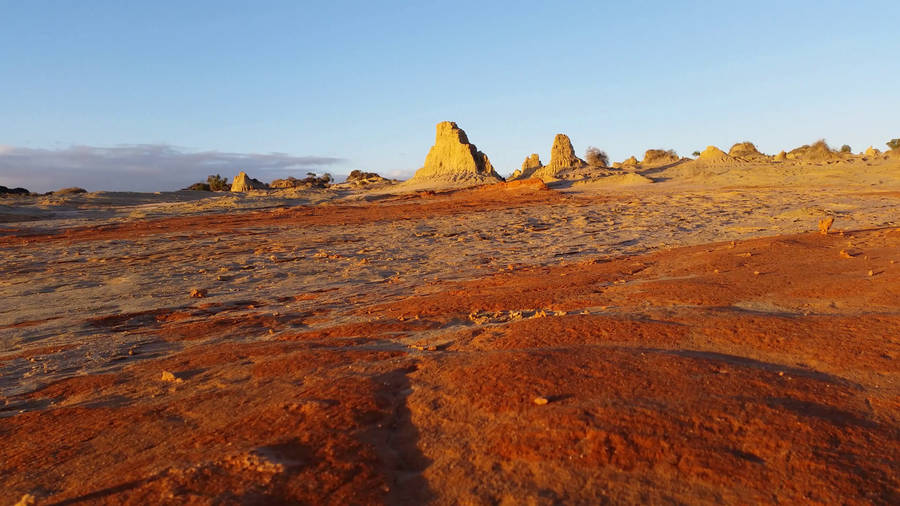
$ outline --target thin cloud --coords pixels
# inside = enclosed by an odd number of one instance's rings
[[[192,152],[166,144],[139,144],[110,147],[74,146],[58,150],[29,148],[0,145],[0,184],[9,187],[25,187],[32,191],[43,192],[77,185],[90,190],[162,191],[179,189],[206,178],[209,174],[219,174],[230,179],[242,169],[253,177],[266,180],[293,175],[302,175],[309,171],[322,173],[324,168],[345,162],[341,158],[317,156],[295,156],[283,153],[235,153],[214,151]]]

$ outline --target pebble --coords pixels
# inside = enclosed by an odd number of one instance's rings
[[[179,378],[178,378],[172,373],[168,371],[162,371],[161,378],[162,381],[171,382],[180,382],[183,381]]]

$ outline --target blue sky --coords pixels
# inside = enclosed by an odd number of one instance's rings
[[[538,152],[546,162],[555,133],[569,133],[578,152],[594,144],[617,161],[650,148],[673,148],[685,155],[711,144],[726,148],[737,141],[752,140],[764,151],[773,152],[825,138],[833,145],[849,144],[857,151],[900,135],[900,28],[900,2],[783,1],[779,2],[530,2],[331,2],[0,1],[0,184],[44,191],[86,180],[88,189],[172,190],[215,171],[231,177],[240,167],[258,170],[253,176],[265,180],[309,170],[345,175],[353,167],[405,178],[422,164],[439,121],[455,120],[502,173],[512,172],[530,152]],[[166,153],[166,163],[156,164],[148,153]]]

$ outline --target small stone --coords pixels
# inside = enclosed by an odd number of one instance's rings
[[[853,258],[852,257],[846,250],[840,250],[839,254],[840,258],[849,259]]]
[[[199,289],[195,288],[190,291],[190,297],[193,298],[201,298],[206,297],[207,293],[207,289]]]
[[[869,270],[868,272],[868,276],[872,277],[873,275],[874,277],[874,272],[873,270]]]
[[[546,397],[538,396],[533,399],[533,403],[537,405],[546,405],[549,401]]]
[[[25,493],[14,506],[34,506],[36,503],[36,499],[34,495]]]
[[[162,381],[171,382],[180,382],[183,381],[179,378],[178,378],[172,373],[168,371],[162,371],[161,378]]]

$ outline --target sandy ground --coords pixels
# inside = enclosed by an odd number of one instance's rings
[[[897,503],[900,425],[897,359],[900,352],[900,164],[893,159],[833,164],[794,164],[713,168],[684,164],[642,171],[652,185],[623,176],[585,184],[527,182],[453,191],[296,192],[232,194],[101,194],[1,201],[0,256],[0,435],[0,488],[9,502],[29,492],[45,503],[354,503],[521,504],[632,502],[712,502]],[[831,235],[812,233],[823,216],[836,217]]]

